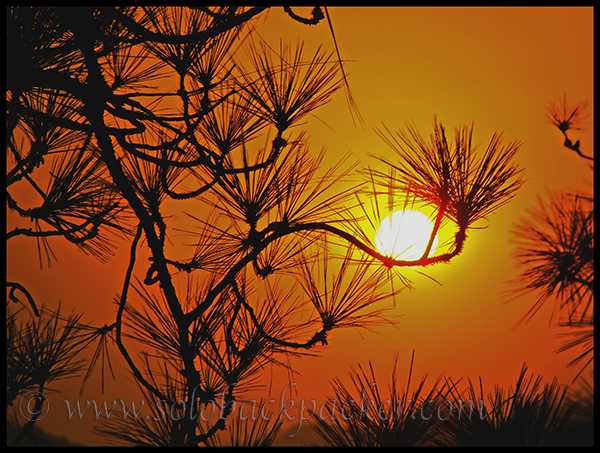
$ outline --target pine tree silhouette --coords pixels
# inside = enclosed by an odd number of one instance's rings
[[[387,322],[385,300],[399,291],[386,288],[393,269],[447,262],[464,250],[469,227],[509,200],[521,185],[520,172],[512,160],[519,143],[503,146],[497,134],[479,157],[471,144],[472,128],[458,128],[455,146],[447,142],[443,126],[436,121],[430,143],[410,128],[408,134],[385,136],[398,155],[398,161],[389,161],[390,173],[367,172],[364,183],[349,184],[354,168],[341,159],[338,167],[323,169],[323,154],[312,153],[301,127],[306,119],[343,87],[351,107],[355,108],[338,53],[319,50],[309,56],[301,44],[294,48],[284,43],[277,52],[254,39],[254,22],[267,7],[8,7],[7,18],[7,152],[11,159],[7,171],[7,205],[11,212],[31,221],[32,228],[19,227],[7,233],[7,240],[23,235],[38,240],[40,264],[50,264],[55,257],[48,238],[57,236],[101,260],[109,260],[118,245],[127,243],[131,252],[120,295],[115,295],[115,323],[101,327],[83,326],[75,339],[86,347],[96,343],[83,383],[99,363],[108,361],[109,346],[113,341],[145,395],[173,406],[183,402],[196,411],[216,398],[224,410],[222,416],[203,425],[187,418],[151,423],[141,419],[114,427],[109,420],[101,429],[123,443],[162,445],[209,445],[218,431],[226,428],[233,404],[269,363],[286,366],[285,356],[306,354],[327,343],[331,330]],[[415,202],[436,208],[436,230],[443,223],[456,227],[455,239],[433,255],[430,249],[418,260],[395,260],[376,251],[371,234],[358,226],[364,217],[374,226],[385,211],[376,202],[377,195],[390,192],[409,193]],[[274,425],[242,428],[235,442],[268,443]],[[307,18],[286,6],[290,18],[313,26],[330,19],[326,9],[315,7]],[[8,283],[12,303],[24,293],[29,307],[37,304],[21,284]],[[182,230],[193,240],[193,251],[184,257],[177,248]],[[17,186],[29,189],[36,199],[20,199]],[[180,224],[170,213],[174,205],[186,216]],[[142,249],[151,259],[146,268],[137,258]],[[135,356],[130,353],[133,344],[142,345],[146,352]],[[347,250],[340,255],[333,251],[341,244]]]

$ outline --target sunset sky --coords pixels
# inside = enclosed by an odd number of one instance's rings
[[[484,150],[494,132],[503,132],[503,143],[522,142],[516,161],[525,169],[525,183],[515,198],[490,216],[470,230],[463,252],[449,263],[420,269],[442,285],[413,271],[405,272],[415,287],[398,295],[394,314],[402,315],[397,326],[378,326],[374,331],[337,329],[330,334],[328,346],[318,347],[319,356],[292,360],[291,364],[300,375],[290,379],[282,369],[266,370],[264,396],[279,400],[288,378],[297,383],[292,398],[321,401],[332,393],[330,382],[337,374],[347,383],[349,367],[373,362],[381,390],[387,389],[395,352],[399,352],[399,384],[405,384],[412,351],[416,350],[413,377],[427,373],[431,382],[440,374],[456,379],[481,377],[488,391],[495,383],[507,387],[515,382],[523,363],[547,382],[556,376],[562,384],[570,384],[577,371],[566,367],[574,354],[553,352],[560,344],[557,328],[549,327],[553,308],[549,303],[530,322],[517,325],[537,298],[534,293],[510,302],[505,293],[520,270],[513,255],[516,247],[511,229],[547,191],[592,190],[593,173],[586,162],[562,145],[563,135],[545,120],[545,107],[567,95],[568,105],[588,100],[588,128],[571,134],[588,154],[593,154],[593,8],[401,8],[329,7],[329,14],[350,87],[365,125],[354,125],[343,91],[336,93],[330,103],[315,112],[304,127],[315,154],[326,147],[325,165],[332,166],[346,153],[362,167],[381,165],[372,156],[395,156],[374,130],[384,125],[394,131],[412,120],[423,137],[429,137],[435,116],[453,138],[455,127],[474,124],[474,140]],[[7,242],[7,279],[27,286],[38,303],[84,313],[83,320],[100,326],[114,321],[113,296],[121,291],[129,248],[123,245],[106,265],[77,251],[74,246],[56,246],[58,262],[40,271],[35,238],[17,237]],[[87,432],[88,423],[65,420],[64,398],[133,399],[132,386],[115,346],[112,363],[118,375],[115,386],[110,379],[105,396],[99,395],[99,379],[93,378],[82,397],[78,396],[80,380],[74,379],[50,385],[63,393],[51,395],[49,416],[39,423],[42,428],[82,443],[97,444],[101,439]],[[254,22],[258,35],[276,49],[280,40],[294,44],[303,39],[307,56],[319,46],[334,51],[333,39],[326,21],[311,27],[296,23],[276,7]],[[10,211],[7,218],[7,232],[23,222]]]

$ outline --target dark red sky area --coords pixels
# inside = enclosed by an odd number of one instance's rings
[[[413,120],[422,135],[429,136],[435,116],[450,132],[457,126],[474,124],[474,140],[485,148],[494,132],[504,132],[504,144],[517,140],[523,142],[516,161],[526,170],[526,182],[515,199],[478,225],[487,228],[470,230],[464,252],[450,263],[425,269],[440,284],[409,270],[414,288],[397,297],[395,313],[402,316],[397,327],[381,326],[374,331],[338,330],[330,334],[329,345],[319,349],[320,356],[291,361],[301,376],[294,376],[296,399],[323,401],[331,392],[330,382],[336,374],[346,379],[350,366],[372,361],[383,388],[388,384],[395,350],[399,355],[400,383],[404,385],[413,348],[415,352],[414,377],[427,373],[432,380],[441,373],[454,378],[480,376],[489,389],[495,383],[507,386],[515,381],[523,363],[549,381],[554,376],[568,385],[576,372],[566,367],[573,355],[553,353],[560,343],[556,328],[548,328],[553,308],[548,303],[531,322],[516,326],[537,297],[533,294],[509,303],[503,293],[520,273],[513,255],[515,244],[510,229],[547,190],[592,190],[592,174],[587,163],[562,146],[562,134],[545,121],[545,106],[567,94],[568,102],[588,101],[589,127],[572,135],[589,154],[593,154],[593,8],[353,8],[328,8],[353,95],[365,124],[355,128],[342,90],[335,95],[331,103],[317,111],[305,126],[314,153],[327,148],[326,165],[333,165],[346,153],[362,167],[378,164],[369,155],[392,155],[393,151],[373,131],[384,124],[393,131]],[[55,241],[58,260],[50,269],[39,270],[35,239],[21,237],[7,242],[7,279],[28,286],[38,302],[84,313],[83,319],[98,325],[114,322],[113,295],[121,290],[128,249],[123,246],[107,265]],[[50,413],[39,426],[84,443],[99,443],[99,439],[87,434],[89,423],[65,420],[64,398],[136,399],[130,379],[122,374],[116,347],[114,366],[120,375],[103,396],[98,394],[98,379],[89,383],[84,397],[78,397],[79,381],[71,380],[53,386],[62,393],[52,395]],[[276,49],[279,42],[305,40],[306,56],[320,44],[326,49],[335,49],[327,23],[309,27],[295,23],[278,8],[259,18],[255,25],[259,36]],[[282,371],[266,369],[263,383],[268,387],[259,395],[279,399],[289,377]],[[21,220],[8,212],[7,230],[13,229]]]

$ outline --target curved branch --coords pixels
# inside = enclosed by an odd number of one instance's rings
[[[574,145],[571,140],[567,137],[566,131],[562,131],[563,134],[565,138],[564,146],[569,149],[576,152],[580,157],[593,161],[594,161],[594,158],[586,155],[581,152],[579,148],[580,148],[580,144],[579,140],[577,140]]]
[[[200,158],[188,161],[179,161],[157,157],[146,154],[138,150],[137,148],[150,148],[149,145],[136,144],[128,142],[123,137],[115,136],[120,146],[130,153],[138,158],[152,163],[157,165],[166,166],[170,166],[180,168],[189,168],[201,165],[210,165],[206,157],[200,157]],[[169,145],[161,145],[162,149],[163,149]]]
[[[130,258],[120,299],[115,323],[116,327],[116,341],[120,351],[130,367],[136,378],[142,384],[153,394],[161,400],[168,401],[170,400],[147,381],[136,366],[124,345],[122,339],[122,318],[125,307],[132,274],[136,258],[136,249],[143,230],[141,223],[139,223],[136,233],[131,246]]]
[[[284,6],[284,11],[293,19],[303,24],[308,25],[315,25],[319,23],[325,17],[320,7],[316,5],[311,12],[311,18],[304,18],[294,13],[290,6]]]
[[[166,172],[161,175],[162,190],[170,197],[174,199],[180,200],[193,198],[198,196],[210,189],[221,179],[217,175],[211,182],[207,183],[199,188],[186,193],[179,193],[175,192],[168,188],[168,185],[166,179]]]
[[[447,198],[443,196],[442,202],[437,214],[434,226],[429,239],[425,250],[420,260],[422,260],[427,258],[433,246],[434,241],[444,216],[447,206]]]
[[[58,229],[55,231],[34,231],[30,228],[21,228],[17,227],[13,230],[7,233],[7,240],[19,235],[24,235],[30,237],[41,237],[62,236],[70,242],[75,244],[79,244],[98,235],[100,226],[102,223],[103,216],[107,214],[119,204],[108,205],[103,211],[92,216],[81,224],[68,229],[63,229],[59,223],[54,224],[45,218],[31,215],[40,208],[25,209],[21,209],[7,191],[7,200],[10,208],[17,211],[21,216],[33,219],[40,219],[53,226]],[[76,233],[80,232],[90,225],[91,223],[91,229],[79,238],[72,236]]]
[[[19,105],[14,108],[17,113],[37,118],[46,121],[51,124],[70,130],[91,133],[93,132],[92,127],[88,124],[79,122],[56,116],[28,107]]]
[[[408,267],[423,266],[448,261],[459,254],[462,250],[466,239],[466,228],[461,227],[455,236],[454,249],[450,252],[436,256],[423,258],[416,260],[398,260],[381,254],[351,234],[332,225],[322,222],[288,224],[283,222],[274,222],[262,231],[256,233],[256,246],[227,272],[220,282],[211,289],[204,300],[195,308],[184,315],[188,325],[192,322],[211,306],[216,297],[232,283],[237,275],[245,266],[251,262],[272,242],[287,235],[303,231],[327,231],[347,241],[372,257],[378,260],[387,267]]]
[[[27,289],[18,283],[14,282],[7,282],[6,285],[11,288],[10,292],[8,297],[15,303],[21,302],[14,294],[15,290],[21,291],[26,297],[28,301],[31,306],[34,313],[37,317],[40,317],[40,314],[35,303],[33,298]]]
[[[294,225],[290,227],[294,232],[306,230],[313,231],[320,230],[327,231],[346,240],[364,252],[381,262],[388,267],[407,267],[424,266],[441,262],[446,262],[461,252],[466,238],[465,229],[461,228],[455,237],[455,249],[451,252],[431,257],[426,257],[415,260],[398,260],[381,254],[351,234],[345,231],[324,222],[314,222],[312,223]]]
[[[244,12],[234,16],[229,20],[219,23],[213,27],[203,31],[184,35],[166,35],[154,32],[146,28],[131,18],[112,7],[97,8],[104,14],[110,16],[134,33],[142,37],[143,40],[156,43],[171,44],[176,44],[195,43],[213,38],[248,21],[268,8],[264,6],[253,7]]]
[[[47,231],[34,231],[30,228],[21,228],[17,227],[13,230],[7,233],[7,240],[18,235],[24,235],[30,237],[40,237],[63,236],[69,241],[73,243],[78,244],[94,237],[98,234],[100,221],[98,219],[96,215],[82,224],[67,230]],[[73,234],[79,232],[89,225],[92,222],[92,229],[80,238],[73,237]]]
[[[239,291],[239,289],[236,282],[234,281],[231,286],[233,289],[239,303],[241,303],[248,312],[255,326],[262,336],[268,340],[280,346],[289,347],[296,349],[310,349],[319,341],[323,344],[327,344],[326,335],[327,331],[332,329],[324,328],[315,333],[311,339],[304,343],[292,342],[275,338],[270,335],[265,331],[256,317],[253,309],[246,301]]]
[[[264,161],[259,163],[238,168],[224,168],[222,163],[208,165],[216,174],[212,181],[192,191],[185,193],[178,193],[169,189],[166,179],[166,172],[161,173],[162,190],[173,199],[189,199],[197,196],[212,188],[215,184],[220,183],[222,175],[228,175],[251,172],[266,168],[275,162],[279,156],[283,148],[287,146],[287,142],[282,136],[282,131],[279,131],[277,136],[272,143],[273,147],[268,158]]]

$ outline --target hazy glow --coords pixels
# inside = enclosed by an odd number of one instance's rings
[[[402,211],[396,211],[392,215],[385,218],[378,229],[375,238],[375,244],[378,251],[382,254],[396,259],[411,260],[417,260],[422,256],[427,246],[434,224],[426,215],[418,211],[412,210],[406,210]],[[438,244],[438,238],[436,234],[429,256],[434,253]]]

